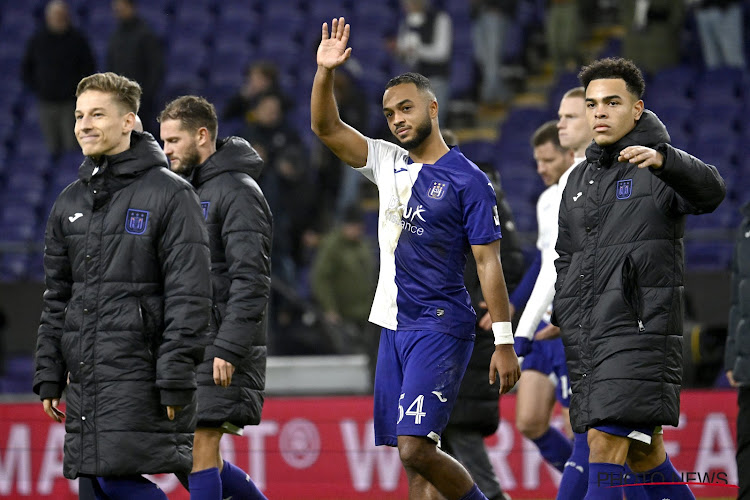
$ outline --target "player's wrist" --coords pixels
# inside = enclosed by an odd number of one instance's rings
[[[494,343],[496,346],[501,345],[513,345],[514,341],[514,337],[511,322],[492,322],[492,330],[494,337]]]

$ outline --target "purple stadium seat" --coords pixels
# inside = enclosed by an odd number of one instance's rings
[[[731,263],[732,249],[732,242],[724,241],[707,242],[699,241],[689,241],[685,243],[686,263],[686,269],[690,271],[697,270],[725,270],[729,269]]]

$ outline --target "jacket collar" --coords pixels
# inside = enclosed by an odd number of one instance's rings
[[[224,172],[241,172],[249,175],[257,181],[263,169],[263,161],[248,141],[240,137],[233,136],[217,141],[217,150],[205,162],[194,169],[188,179],[196,188],[210,179]]]

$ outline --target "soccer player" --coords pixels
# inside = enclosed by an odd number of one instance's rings
[[[574,156],[573,150],[562,146],[558,137],[558,121],[549,121],[536,130],[531,140],[538,173],[548,188],[539,196],[537,204],[538,233],[537,246],[541,254],[541,265],[532,290],[518,324],[515,341],[516,354],[524,358],[522,364],[522,374],[517,390],[516,425],[520,432],[535,444],[546,461],[562,472],[572,450],[571,441],[561,431],[549,425],[556,399],[561,403],[565,420],[569,420],[567,408],[569,404],[569,387],[562,341],[558,338],[543,341],[531,342],[542,319],[549,329],[549,310],[554,294],[555,272],[554,261],[557,257],[554,247],[557,239],[557,221],[561,194],[573,166]]]
[[[583,68],[578,76],[586,91],[586,117],[595,139],[586,152],[586,160],[570,174],[560,206],[553,321],[561,328],[572,389],[570,412],[573,431],[587,432],[590,449],[588,499],[621,498],[622,490],[609,486],[621,484],[626,460],[638,482],[646,482],[646,491],[651,498],[694,498],[686,485],[656,484],[676,472],[665,452],[660,426],[678,424],[682,363],[683,234],[686,215],[712,212],[725,197],[726,187],[716,168],[670,145],[667,130],[654,114],[645,109],[641,97],[646,87],[640,70],[630,61],[619,58],[601,59]]]
[[[46,288],[37,342],[34,390],[41,397],[45,413],[57,422],[67,419],[63,469],[65,477],[92,476],[97,499],[166,499],[164,492],[140,474],[185,473],[190,470],[190,457],[196,417],[195,368],[203,356],[203,339],[210,315],[210,272],[208,237],[198,199],[190,184],[169,171],[166,158],[151,134],[133,132],[141,91],[138,83],[113,73],[98,73],[80,80],[76,92],[75,133],[85,158],[79,170],[79,178],[63,190],[53,206],[46,228],[44,257]],[[67,416],[57,407],[66,387]]]
[[[224,432],[233,430],[237,434],[244,425],[257,425],[260,421],[264,398],[266,358],[266,314],[270,290],[270,259],[273,217],[263,194],[255,180],[263,168],[262,160],[247,141],[236,136],[217,141],[218,123],[214,105],[198,96],[182,96],[168,103],[159,116],[161,138],[172,171],[188,178],[197,191],[208,227],[213,291],[213,319],[204,359],[198,368],[198,419],[193,448],[193,468],[188,480],[192,500],[219,500],[230,497],[236,500],[258,500],[266,498],[245,472],[221,458],[219,445]]]
[[[585,91],[583,87],[576,87],[567,91],[563,96],[559,104],[557,125],[560,145],[565,148],[574,150],[574,166],[585,160],[585,151],[593,139],[593,132],[588,125],[586,118],[585,95]]]
[[[350,30],[343,17],[332,21],[330,37],[324,22],[311,98],[311,125],[314,132],[340,159],[355,168],[378,186],[380,203],[378,233],[381,252],[380,276],[369,320],[383,327],[379,350],[374,391],[375,437],[377,445],[397,446],[408,478],[410,498],[423,498],[433,486],[445,499],[486,499],[461,465],[438,448],[441,433],[447,422],[472,350],[476,318],[463,283],[463,269],[469,247],[474,254],[484,296],[493,322],[496,348],[490,363],[489,378],[491,384],[499,373],[502,394],[514,387],[520,371],[512,345],[513,341],[507,295],[499,254],[500,229],[494,191],[486,176],[456,148],[447,148],[438,126],[438,105],[427,78],[411,72],[388,81],[382,103],[384,116],[398,144],[367,138],[340,120],[333,93],[333,70],[348,59],[352,49],[347,47]]]

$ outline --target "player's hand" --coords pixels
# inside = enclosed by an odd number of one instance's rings
[[[500,378],[500,394],[504,394],[511,390],[515,385],[520,377],[521,372],[518,360],[512,345],[508,344],[497,346],[492,356],[490,365],[489,380],[490,385],[494,384],[498,374]]]
[[[231,363],[215,356],[213,364],[213,379],[215,384],[226,388],[231,384],[232,376],[235,368]]]
[[[175,416],[176,413],[182,410],[182,406],[168,406],[166,407],[167,411],[167,415],[170,421],[174,420]]]
[[[47,398],[43,400],[43,406],[44,412],[54,420],[59,423],[65,418],[65,413],[58,409],[60,398]]]
[[[549,324],[535,334],[535,340],[549,340],[554,339],[560,337],[561,333],[560,328],[551,324]]]
[[[514,342],[513,346],[515,352],[518,357],[525,357],[531,352],[533,344],[533,340],[522,336],[514,336]]]
[[[736,382],[733,377],[733,370],[729,370],[725,372],[730,385],[733,387],[739,387],[739,383]]]
[[[350,31],[350,26],[345,23],[344,17],[332,20],[331,27],[331,32],[329,37],[327,22],[322,24],[322,39],[317,51],[317,64],[327,69],[331,70],[341,65],[350,57],[352,49],[347,47]]]
[[[628,162],[633,164],[637,164],[638,168],[652,167],[657,169],[663,167],[664,158],[662,154],[655,150],[644,146],[629,146],[622,150],[618,158],[618,162]]]

